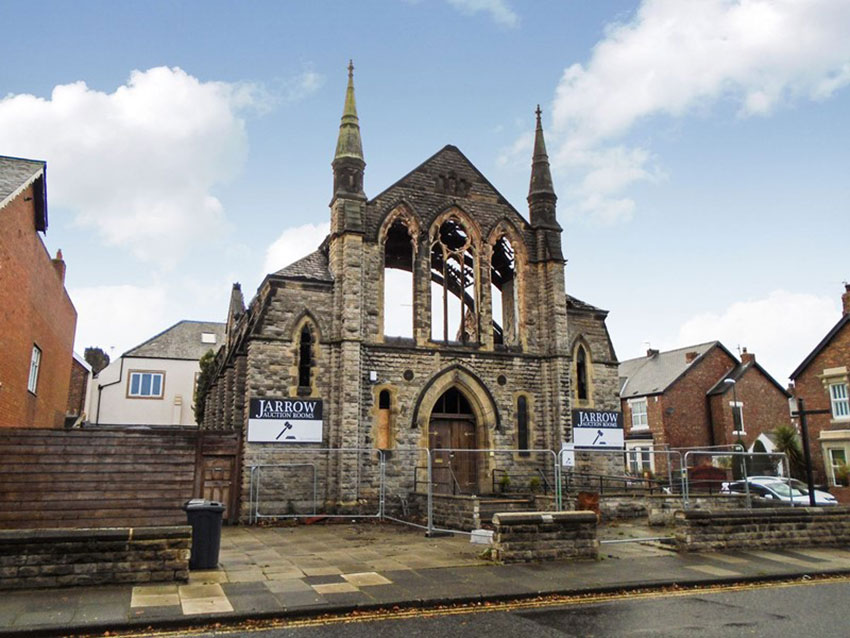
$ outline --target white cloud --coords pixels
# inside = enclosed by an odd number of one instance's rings
[[[176,68],[159,67],[142,72],[134,70],[127,84],[108,94],[90,89],[82,82],[55,87],[49,100],[29,95],[10,96],[0,102],[0,128],[4,150],[47,159],[52,202],[76,209],[78,223],[94,227],[107,244],[129,246],[137,256],[148,259],[172,259],[189,240],[220,230],[224,220],[221,203],[209,193],[212,186],[232,176],[241,164],[246,150],[244,125],[235,112],[253,100],[247,87],[214,82],[204,83]]]
[[[322,75],[312,71],[305,71],[299,75],[285,82],[284,85],[283,98],[285,102],[295,102],[304,99],[317,91],[324,83],[325,79]]]
[[[155,284],[147,287],[131,285],[97,286],[72,289],[69,293],[78,312],[78,317],[74,350],[82,354],[86,347],[101,347],[114,360],[127,350],[139,344],[165,329],[174,322],[169,322],[169,302],[166,288]]]
[[[737,105],[740,116],[768,115],[784,103],[800,99],[823,100],[850,83],[850,3],[846,0],[703,0],[695,3],[678,0],[645,0],[628,21],[610,25],[586,64],[572,64],[563,72],[553,103],[553,166],[571,172],[582,187],[571,207],[591,216],[595,205],[604,210],[624,188],[658,174],[650,154],[641,148],[611,154],[606,144],[628,132],[638,122],[656,115],[678,117],[709,108],[723,99]],[[597,185],[597,173],[618,173]]]
[[[503,26],[510,27],[516,27],[519,23],[519,16],[514,12],[509,3],[505,0],[445,0],[452,6],[461,12],[467,15],[473,15],[481,12],[488,13],[494,22]]]
[[[262,276],[276,271],[315,251],[327,235],[329,231],[329,222],[319,224],[308,224],[297,227],[292,227],[284,230],[281,234],[267,249]]]
[[[835,299],[777,290],[772,292],[765,298],[736,302],[720,313],[707,313],[694,316],[682,325],[674,342],[663,343],[662,349],[670,349],[713,340],[719,340],[736,355],[738,346],[745,347],[757,356],[757,361],[780,383],[785,384],[788,376],[840,318],[840,312]]]
[[[222,231],[226,221],[221,203],[212,193],[212,188],[237,174],[244,160],[248,144],[240,112],[247,107],[264,105],[268,98],[256,85],[201,81],[178,68],[161,67],[132,72],[127,83],[110,94],[92,89],[82,82],[56,86],[48,99],[22,94],[0,99],[0,145],[5,153],[47,160],[51,202],[75,210],[77,223],[93,228],[106,244],[128,247],[137,257],[173,266],[186,246]]]

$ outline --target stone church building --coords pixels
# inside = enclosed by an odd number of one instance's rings
[[[450,454],[445,457],[456,491],[483,494],[493,490],[494,467],[540,462],[529,450],[559,450],[571,437],[571,409],[619,410],[616,356],[605,325],[606,312],[566,294],[562,230],[556,218],[556,200],[538,107],[526,219],[503,197],[456,146],[446,146],[376,196],[368,197],[364,189],[364,161],[351,65],[333,167],[330,234],[313,253],[266,277],[246,308],[239,283],[232,288],[225,344],[217,354],[215,379],[206,398],[203,428],[242,430],[241,484],[243,520],[252,488],[252,466],[287,462],[295,448],[361,450],[360,454],[327,455],[318,468],[323,500],[342,506],[367,500],[374,486],[365,479],[379,456],[368,451],[386,450],[402,464],[419,464],[423,455],[403,462],[400,451],[418,448],[496,450],[513,454]]]

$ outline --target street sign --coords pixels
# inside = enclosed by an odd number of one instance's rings
[[[616,411],[590,410],[578,409],[572,411],[573,433],[573,439],[576,449],[584,448],[603,449],[624,449],[624,435],[622,421],[622,412]]]
[[[575,447],[574,443],[568,442],[562,442],[561,455],[561,461],[562,467],[573,468],[575,467]]]

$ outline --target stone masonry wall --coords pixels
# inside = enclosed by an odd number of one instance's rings
[[[786,547],[815,546],[846,547],[850,542],[850,509],[842,507],[823,507],[819,508],[777,508],[754,510],[743,509],[720,512],[704,510],[679,511],[675,515],[675,537],[677,551],[719,551],[733,549],[774,549]]]
[[[16,589],[128,583],[187,581],[192,529],[188,525],[175,527],[29,530],[0,530],[0,589]]]
[[[595,513],[586,511],[578,512],[552,512],[500,513],[493,516],[493,523],[495,527],[493,553],[494,560],[507,563],[584,558],[598,558],[599,544],[596,533],[597,521]]]

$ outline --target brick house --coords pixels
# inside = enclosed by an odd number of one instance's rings
[[[813,464],[818,481],[836,485],[836,470],[850,461],[850,407],[848,385],[848,370],[850,366],[850,284],[845,284],[845,290],[842,296],[842,316],[823,339],[791,374],[794,396],[803,399],[806,411],[814,410],[822,413],[809,415],[807,419]]]
[[[64,286],[65,264],[60,250],[52,260],[39,234],[46,232],[48,226],[46,172],[46,162],[0,156],[0,427],[63,428],[68,401],[77,313]]]
[[[73,356],[66,414],[66,425],[72,425],[80,423],[86,419],[92,369],[83,357],[74,352]]]
[[[497,463],[531,471],[543,456],[531,450],[557,451],[570,437],[572,407],[618,411],[616,357],[605,324],[606,311],[566,295],[561,235],[539,109],[528,198],[529,218],[523,217],[455,146],[446,146],[372,199],[363,192],[364,163],[351,69],[334,161],[330,235],[314,253],[266,277],[246,308],[238,283],[232,291],[225,346],[217,355],[218,373],[207,397],[204,428],[244,431],[242,491],[244,519],[252,464],[284,462],[288,449],[275,430],[268,439],[257,430],[262,408],[279,399],[281,405],[320,406],[322,418],[286,422],[286,437],[325,448],[369,450],[492,449],[506,454],[450,454],[445,461],[461,491],[478,494],[490,492]],[[327,484],[326,501],[344,505],[370,498],[368,480],[377,455],[365,455],[354,464],[339,460],[315,462],[322,486]],[[411,459],[403,474],[408,477],[421,459]]]
[[[714,341],[665,352],[649,350],[646,356],[621,362],[619,366],[621,403],[625,425],[626,449],[641,451],[629,456],[629,469],[636,471],[667,471],[663,456],[650,454],[653,449],[690,448],[734,444],[741,438],[749,450],[760,436],[790,422],[787,391],[756,362],[755,356],[744,349],[740,361],[718,341]]]

